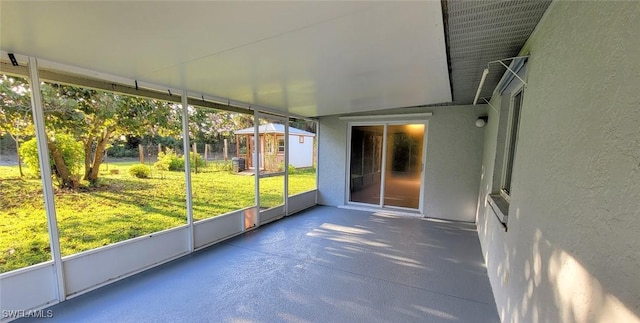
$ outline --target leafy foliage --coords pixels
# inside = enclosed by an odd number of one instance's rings
[[[143,164],[140,164],[132,166],[129,169],[129,174],[137,178],[149,178],[150,176],[150,171],[149,167]]]
[[[184,160],[180,157],[171,149],[168,149],[164,152],[160,152],[158,155],[158,161],[154,165],[158,170],[165,171],[180,171],[184,169]]]
[[[123,95],[71,86],[55,84],[46,84],[42,87],[45,100],[46,125],[52,131],[70,133],[85,146],[85,170],[84,179],[94,184],[99,176],[99,167],[102,162],[105,150],[120,136],[140,136],[145,135],[162,136],[177,135],[181,133],[181,123],[180,108],[172,103],[156,100]]]
[[[158,161],[154,165],[158,170],[165,171],[183,171],[185,162],[184,155],[179,156],[171,149],[167,149],[166,152],[160,152],[158,155]],[[190,167],[193,169],[197,163],[197,168],[201,168],[206,166],[206,162],[200,154],[195,154],[192,152],[190,152]]]
[[[213,171],[214,171],[221,172],[219,171],[227,172],[231,172],[233,168],[232,162],[228,161],[223,161],[221,162],[215,162],[208,165],[209,168]]]
[[[82,144],[78,142],[71,136],[63,134],[59,134],[49,140],[55,142],[62,155],[64,161],[73,176],[79,177],[84,163],[84,149]],[[34,175],[40,176],[39,159],[37,148],[37,142],[36,138],[32,138],[21,145],[20,150],[20,155],[29,169]],[[52,174],[58,176],[53,159],[50,159],[50,164],[52,168]]]
[[[43,83],[40,87],[42,92],[45,124],[49,137],[55,137],[59,135],[69,135],[83,145],[84,179],[93,185],[97,182],[100,167],[106,150],[120,136],[176,136],[181,134],[181,108],[177,105],[169,102],[123,95],[74,86],[51,83]],[[25,79],[0,75],[0,135],[8,132],[18,145],[27,136],[33,136],[34,131],[31,114],[29,87]],[[63,165],[63,159],[53,157],[54,164],[63,183],[77,183],[69,177],[73,175],[65,170],[71,165]],[[51,141],[47,143],[53,155],[59,148],[57,142]]]
[[[292,164],[289,164],[288,167],[288,174],[295,174],[297,170]],[[284,171],[284,162],[281,162],[278,167],[278,171]]]
[[[200,154],[195,154],[191,151],[189,154],[190,160],[190,166],[193,170],[197,164],[198,169],[206,166],[206,162]],[[182,165],[184,165],[184,156],[180,157],[180,158],[182,162]]]
[[[137,157],[138,153],[137,149],[127,149],[124,144],[117,143],[116,144],[112,144],[110,148],[109,146],[108,153],[109,157],[114,157],[118,158],[127,157]]]
[[[37,142],[36,138],[34,138],[24,143],[20,146],[19,151],[20,156],[27,166],[31,174],[35,177],[40,176],[39,159],[37,148]]]
[[[10,77],[6,75],[0,75],[0,138],[7,134],[15,143],[16,148],[19,149],[21,142],[30,136],[33,136],[35,130],[31,116],[30,92],[26,82],[23,78]],[[23,176],[22,165],[22,161],[18,155],[18,163],[20,176]]]
[[[7,132],[15,140],[18,138],[33,135],[34,131],[33,122],[31,116],[30,93],[28,84],[25,79],[14,77],[10,77],[6,75],[0,75],[0,136]]]
[[[41,83],[46,130],[51,138],[61,134],[70,136],[83,145],[84,174],[82,178],[92,184],[96,184],[106,150],[115,145],[109,154],[113,157],[137,157],[136,146],[142,140],[146,144],[160,144],[165,147],[175,147],[182,135],[182,107],[174,103],[96,90],[75,86],[50,83]],[[225,139],[231,147],[235,147],[236,139],[235,130],[253,126],[253,115],[189,106],[186,111],[189,116],[188,136],[196,143],[206,144],[215,151],[222,150]],[[30,100],[30,89],[25,79],[0,75],[0,135],[9,134],[17,146],[34,134]],[[63,164],[63,159],[54,158],[53,164],[60,172],[61,179],[68,186],[76,187],[77,181],[69,178],[73,174],[63,171],[70,166]],[[200,156],[192,156],[192,167],[204,168],[205,162]],[[174,161],[169,170],[182,170],[183,166]],[[49,149],[56,152],[57,142],[48,142]],[[121,146],[123,138],[126,138],[126,147]]]

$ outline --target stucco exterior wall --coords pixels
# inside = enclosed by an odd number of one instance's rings
[[[432,110],[434,114],[430,119],[428,133],[425,192],[424,200],[425,204],[424,210],[427,217],[440,218],[459,221],[474,222],[476,210],[478,189],[480,178],[483,138],[486,127],[482,128],[475,127],[475,122],[479,116],[486,115],[486,106],[464,106],[462,107],[443,107]]]
[[[485,128],[477,128],[474,124],[479,115],[486,115],[486,106],[460,106],[458,107],[442,107],[426,109],[412,109],[377,111],[371,114],[389,114],[427,112],[433,112],[432,116],[428,117],[427,156],[425,167],[426,177],[424,194],[425,208],[425,216],[471,222],[475,221],[482,149]],[[319,157],[318,172],[319,203],[333,206],[345,204],[346,177],[347,167],[346,163],[348,122],[334,116],[320,118]]]
[[[334,206],[343,205],[346,187],[346,176],[347,132],[347,122],[339,120],[338,116],[328,116],[319,119],[318,154],[317,176],[318,180],[318,204]]]
[[[499,313],[504,322],[640,322],[640,129],[640,36],[640,2],[554,2],[525,47],[523,54],[530,54],[521,117],[519,138],[514,167],[508,229],[506,233],[486,202],[486,194],[496,190],[492,182],[498,131],[498,111],[491,109],[485,138],[477,224],[479,235]],[[501,99],[495,95],[490,104],[499,108]]]

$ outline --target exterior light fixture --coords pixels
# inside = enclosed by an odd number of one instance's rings
[[[476,127],[481,128],[485,126],[488,120],[488,116],[481,116],[476,120],[475,125]]]

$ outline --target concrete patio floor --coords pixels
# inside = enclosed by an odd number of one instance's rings
[[[211,247],[51,307],[54,322],[348,322],[495,322],[499,320],[474,225],[359,211],[317,206]]]

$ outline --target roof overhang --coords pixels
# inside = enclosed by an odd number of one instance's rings
[[[397,107],[437,104],[452,101],[447,62],[441,6],[440,1],[404,2],[136,2],[30,2],[4,2],[0,3],[0,49],[83,69],[120,77],[132,86],[135,81],[168,88],[186,89],[197,97],[213,97],[305,116],[317,116],[358,112]]]

